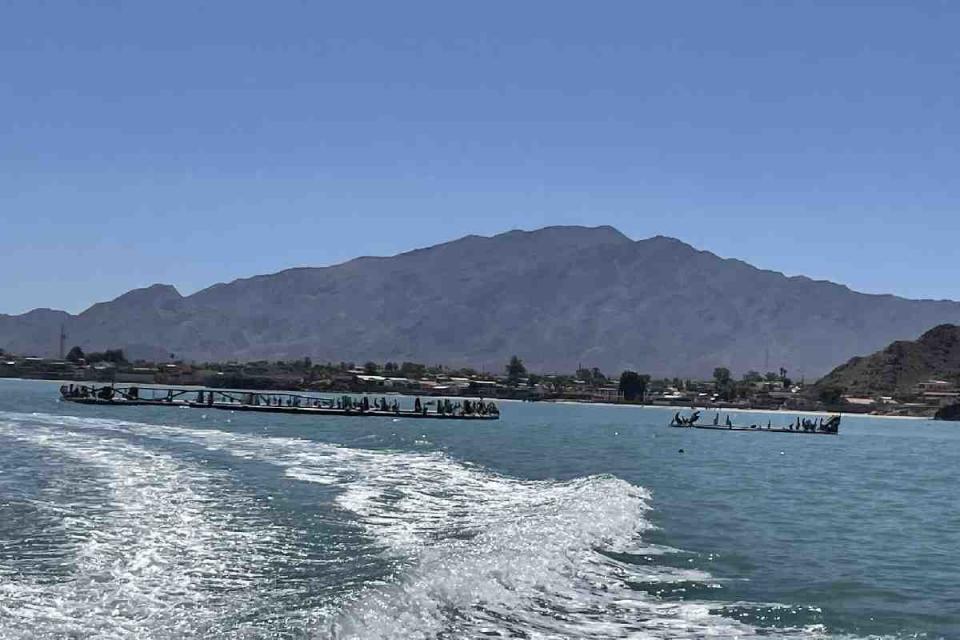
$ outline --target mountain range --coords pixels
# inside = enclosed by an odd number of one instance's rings
[[[132,291],[75,315],[43,308],[20,315],[0,315],[0,346],[11,352],[55,356],[62,324],[69,336],[67,347],[76,344],[88,351],[122,347],[129,356],[147,359],[238,360],[311,358],[315,361],[412,361],[499,370],[512,354],[518,354],[532,370],[569,372],[581,365],[613,373],[630,368],[656,375],[709,376],[715,366],[725,366],[736,372],[787,368],[793,377],[816,377],[856,354],[873,352],[892,341],[915,336],[938,324],[960,321],[960,302],[922,301],[854,292],[845,286],[759,269],[736,259],[725,259],[664,236],[634,241],[612,227],[549,227],[534,231],[512,231],[490,237],[472,236],[390,257],[362,257],[335,266],[299,268],[218,284],[184,297],[173,286],[160,284]]]

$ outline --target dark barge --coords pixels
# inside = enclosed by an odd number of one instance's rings
[[[769,422],[766,426],[755,424],[748,426],[737,426],[729,422],[729,415],[725,425],[721,425],[719,419],[719,413],[712,424],[698,424],[699,412],[695,412],[691,417],[685,418],[677,414],[671,421],[669,426],[675,428],[723,431],[748,432],[783,433],[807,435],[839,435],[839,428],[842,419],[840,415],[831,416],[826,422],[821,418],[819,423],[814,420],[802,420],[798,418],[796,422],[786,427],[773,427]]]
[[[402,409],[397,398],[390,402],[384,397],[375,397],[372,403],[366,395],[359,399],[346,395],[334,399],[284,392],[266,392],[208,389],[182,389],[132,386],[107,386],[63,385],[60,389],[62,400],[79,404],[103,406],[149,406],[194,408],[317,416],[377,417],[460,420],[499,420],[499,410],[495,403],[478,400],[460,400],[453,402],[448,398],[425,402],[416,397],[412,409]]]

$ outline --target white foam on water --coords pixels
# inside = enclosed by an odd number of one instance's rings
[[[245,459],[254,459],[280,467],[288,478],[340,489],[336,504],[361,523],[376,552],[400,561],[403,568],[391,579],[345,596],[335,609],[305,616],[313,620],[313,636],[336,638],[449,638],[472,637],[580,638],[645,638],[826,637],[821,628],[763,630],[713,613],[719,602],[665,600],[631,587],[629,583],[713,582],[708,573],[653,564],[636,565],[616,560],[603,552],[620,551],[650,555],[679,553],[675,548],[651,546],[642,536],[651,526],[646,517],[651,497],[646,490],[608,475],[565,481],[526,481],[505,477],[439,454],[357,450],[308,440],[241,434],[218,430],[50,416],[56,421],[75,420],[76,424],[186,442]]]
[[[7,439],[48,450],[89,468],[90,472],[76,490],[78,495],[95,488],[99,497],[105,488],[109,502],[97,505],[80,499],[65,505],[50,505],[65,512],[62,522],[69,539],[75,542],[74,561],[67,578],[50,583],[6,578],[0,585],[0,638],[172,638],[217,636],[228,628],[234,633],[243,633],[243,625],[228,624],[231,616],[247,607],[260,577],[257,566],[265,547],[275,543],[273,531],[247,529],[221,512],[213,511],[223,489],[219,476],[122,441],[55,428],[56,420],[32,416],[29,422],[0,418],[0,433]],[[232,596],[233,592],[247,594],[243,599]]]

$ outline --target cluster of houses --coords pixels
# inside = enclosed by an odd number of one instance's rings
[[[561,375],[532,375],[511,381],[504,375],[452,372],[435,369],[404,376],[397,370],[371,372],[370,367],[334,366],[313,367],[281,362],[221,363],[200,365],[178,362],[168,363],[120,362],[102,361],[96,362],[7,356],[0,359],[0,377],[8,377],[143,384],[193,385],[225,388],[253,386],[264,388],[338,391],[342,390],[461,396],[510,397],[530,399],[560,399],[584,402],[622,402],[622,393],[617,380],[603,377],[593,380]],[[716,384],[712,381],[679,381],[655,380],[650,382],[642,401],[647,404],[686,406],[709,406],[718,404]],[[756,388],[749,401],[744,399],[724,406],[780,406],[798,402],[799,388],[784,389],[782,382],[754,382]]]
[[[704,407],[755,408],[777,409],[781,408],[799,410],[810,408],[810,401],[803,393],[804,387],[799,384],[787,384],[782,380],[757,380],[748,382],[742,381],[737,384],[740,392],[736,398],[723,398],[715,381],[686,381],[682,388],[672,384],[660,390],[655,387],[647,397],[649,404],[676,405],[684,405]]]
[[[414,378],[368,374],[362,369],[354,369],[349,371],[355,381],[364,386],[400,392],[415,392],[427,394],[474,395],[494,395],[498,388],[506,388],[505,381],[480,377],[472,377],[452,376],[441,374],[428,375],[422,378]]]
[[[191,365],[179,363],[161,364],[133,363],[117,363],[109,361],[87,362],[82,360],[76,361],[7,355],[0,358],[0,377],[10,377],[32,379],[136,383],[197,384],[201,373]]]
[[[900,415],[927,415],[939,409],[960,403],[960,386],[955,382],[933,379],[916,383],[909,394],[901,394],[896,397],[883,395],[871,396],[844,396],[844,402],[855,411]]]
[[[34,357],[8,356],[0,357],[0,377],[142,384],[192,385],[228,387],[235,383],[271,381],[269,386],[280,388],[325,390],[358,389],[436,395],[493,395],[508,388],[504,378],[478,376],[466,377],[442,374],[427,374],[420,378],[368,374],[364,368],[354,368],[325,370],[318,375],[309,375],[294,367],[281,367],[274,363],[230,363],[214,365],[197,365],[185,363],[119,363],[104,361],[92,363]]]

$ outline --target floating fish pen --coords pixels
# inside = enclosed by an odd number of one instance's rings
[[[401,408],[398,398],[375,397],[372,401],[365,395],[360,398],[344,395],[338,398],[328,398],[283,392],[261,392],[213,389],[181,389],[131,386],[107,386],[63,385],[60,389],[62,400],[79,404],[105,406],[145,406],[180,407],[320,416],[380,417],[467,420],[498,420],[500,411],[494,403],[481,400],[452,400],[447,398],[424,401],[416,397],[411,408]]]

